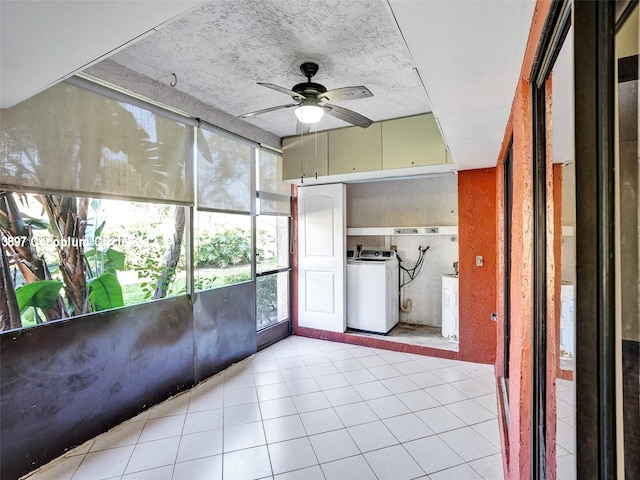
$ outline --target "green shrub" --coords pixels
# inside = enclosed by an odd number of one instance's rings
[[[257,287],[256,292],[257,296],[256,307],[256,311],[258,330],[273,324],[277,323],[278,309],[277,286],[277,274],[260,277],[257,280]]]
[[[239,228],[228,230],[212,235],[204,231],[199,237],[197,241],[198,246],[196,267],[212,267],[225,268],[232,265],[246,264],[251,262],[251,235],[246,231]]]
[[[227,285],[244,282],[251,279],[251,271],[240,271],[242,272],[233,273],[224,277],[223,282],[226,286]]]

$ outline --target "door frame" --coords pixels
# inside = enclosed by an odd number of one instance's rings
[[[504,224],[503,228],[504,236],[503,240],[504,260],[503,280],[504,278],[503,295],[504,299],[503,314],[503,396],[505,400],[505,408],[509,410],[508,397],[509,399],[508,390],[510,359],[511,301],[510,302],[511,292],[511,243],[512,237],[511,233],[512,225],[513,203],[513,138],[511,138],[506,154],[503,161],[503,168]]]
[[[573,6],[574,14],[574,37],[576,177],[576,375],[576,434],[579,439],[576,448],[578,478],[613,480],[617,474],[615,382],[615,305],[614,168],[615,16],[616,2],[575,2]]]
[[[564,0],[556,0],[551,4],[536,51],[529,80],[531,87],[533,163],[532,167],[533,241],[533,301],[532,324],[532,380],[531,459],[531,479],[546,479],[550,469],[555,472],[555,466],[548,466],[549,450],[554,451],[554,445],[547,445],[548,427],[548,415],[547,402],[555,397],[553,384],[548,385],[548,352],[549,346],[548,331],[547,260],[548,256],[547,227],[547,175],[547,116],[549,112],[547,102],[547,91],[552,70],[571,26],[571,2]]]

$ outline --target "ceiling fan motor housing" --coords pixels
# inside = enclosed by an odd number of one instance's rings
[[[306,82],[295,85],[292,89],[293,91],[302,95],[306,97],[316,97],[321,94],[327,92],[327,89],[323,85],[316,83],[310,82]]]

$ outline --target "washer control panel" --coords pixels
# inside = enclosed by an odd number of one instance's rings
[[[367,261],[384,261],[392,259],[396,257],[396,253],[394,250],[378,249],[363,249],[360,254],[360,260]]]

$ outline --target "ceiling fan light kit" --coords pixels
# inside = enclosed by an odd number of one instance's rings
[[[292,107],[296,107],[294,112],[299,122],[306,125],[318,123],[322,118],[325,112],[339,119],[354,125],[366,128],[371,125],[373,121],[354,111],[329,103],[370,97],[374,95],[364,86],[356,86],[344,87],[328,91],[323,85],[311,82],[311,78],[317,73],[319,66],[314,62],[303,62],[300,67],[301,72],[307,77],[307,82],[297,84],[291,90],[274,84],[257,82],[260,85],[289,95],[296,103],[267,108],[242,115],[238,118],[246,118],[269,112]]]
[[[318,123],[324,115],[324,109],[316,103],[312,101],[307,101],[295,109],[295,114],[297,118],[301,123],[312,124]]]

